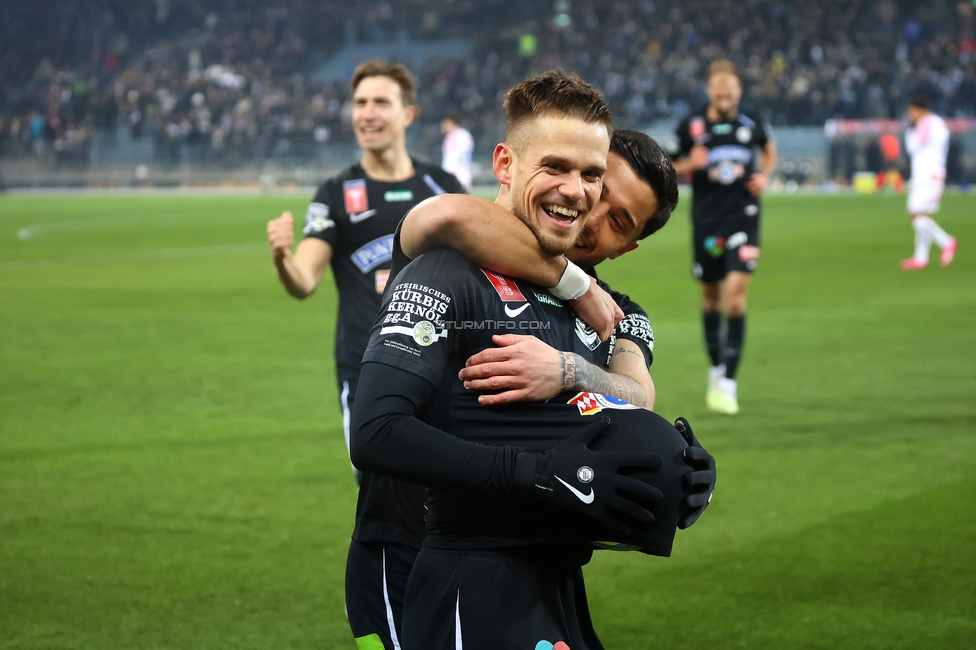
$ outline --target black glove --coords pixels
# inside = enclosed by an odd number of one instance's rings
[[[605,418],[596,418],[594,422],[578,433],[545,452],[521,452],[516,460],[515,487],[565,507],[580,512],[607,527],[625,534],[654,522],[654,515],[644,506],[648,503],[663,500],[661,491],[637,478],[624,474],[621,470],[653,471],[661,466],[662,458],[654,453],[594,451],[591,447],[594,441],[611,423]]]
[[[696,522],[710,502],[716,481],[716,467],[714,457],[705,450],[696,439],[689,424],[685,418],[679,416],[673,425],[680,432],[690,446],[684,451],[684,458],[687,464],[693,468],[684,475],[684,483],[691,493],[686,497],[683,503],[681,517],[678,525],[680,529],[686,529]]]

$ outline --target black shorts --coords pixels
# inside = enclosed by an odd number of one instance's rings
[[[739,247],[758,240],[755,236],[744,230],[728,234],[714,234],[716,230],[703,228],[696,225],[694,229],[693,244],[694,267],[693,273],[701,282],[714,283],[723,280],[729,272],[735,271],[751,274],[757,267],[756,261],[744,262],[739,258]]]
[[[351,413],[355,399],[359,376],[355,376],[338,377],[338,388],[340,407],[342,416],[343,432],[347,450],[347,454],[351,459],[350,448],[351,420]],[[353,471],[357,484],[361,481],[361,472],[354,466],[352,466]]]
[[[602,650],[602,645],[592,627],[580,565],[548,562],[543,553],[529,553],[524,551],[456,550],[433,549],[426,545],[419,553],[408,584],[404,612],[402,650],[498,650],[504,648],[570,648],[574,650]]]
[[[406,586],[418,551],[407,546],[378,542],[359,542],[352,540],[347,560],[345,582],[346,609],[351,630],[360,650],[391,650],[401,647],[401,624]]]

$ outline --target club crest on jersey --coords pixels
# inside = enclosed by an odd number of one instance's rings
[[[367,192],[365,179],[355,179],[343,182],[343,194],[346,212],[350,214],[355,213],[361,213],[369,210]]]
[[[746,126],[742,126],[737,129],[736,133],[736,137],[738,141],[744,144],[749,142],[752,137],[752,130]]]
[[[568,401],[567,404],[576,405],[581,415],[585,416],[594,414],[606,409],[629,410],[635,410],[640,408],[621,399],[601,394],[589,392],[581,392]]]
[[[576,317],[575,330],[578,337],[590,350],[596,350],[599,346],[601,342],[598,333],[588,324],[583,321],[578,317]]]

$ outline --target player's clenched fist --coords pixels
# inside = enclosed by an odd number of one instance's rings
[[[293,218],[291,211],[285,211],[279,218],[269,221],[267,227],[268,240],[271,248],[275,256],[279,257],[283,256],[290,251],[294,243]]]

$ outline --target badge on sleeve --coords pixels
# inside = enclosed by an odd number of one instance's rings
[[[365,179],[356,179],[343,182],[343,192],[346,214],[362,213],[368,210],[368,199]]]
[[[328,205],[316,202],[311,202],[307,208],[303,230],[304,235],[308,235],[312,233],[320,233],[329,228],[335,228],[335,223],[329,217],[330,211]]]

